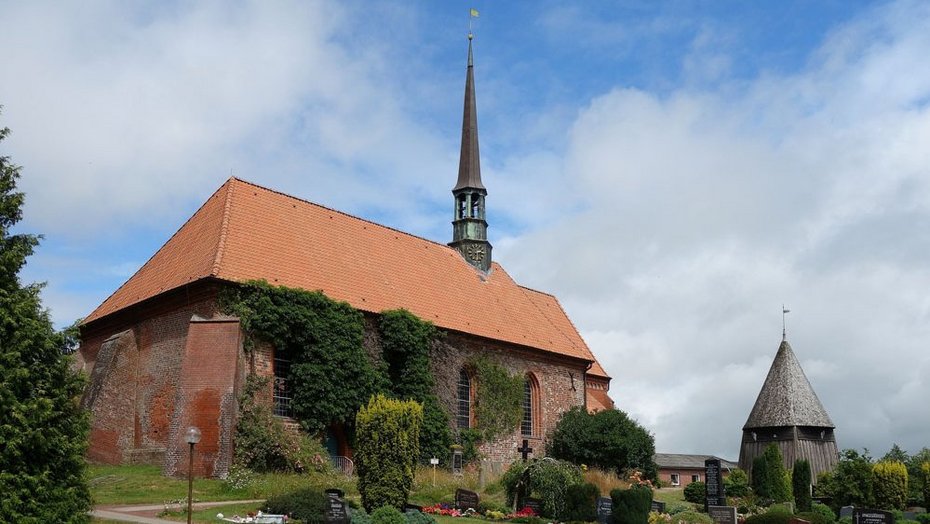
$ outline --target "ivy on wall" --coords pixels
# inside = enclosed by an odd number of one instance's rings
[[[471,359],[469,365],[474,371],[477,382],[477,392],[475,402],[475,411],[477,426],[482,441],[492,441],[509,434],[517,428],[523,417],[522,403],[526,378],[522,375],[510,375],[506,369],[484,356]]]
[[[344,302],[338,302],[328,298],[323,293],[273,286],[264,281],[251,281],[226,291],[221,298],[221,305],[226,313],[238,316],[249,343],[254,338],[268,342],[291,359],[289,383],[293,394],[291,405],[295,416],[308,431],[319,432],[333,423],[344,423],[352,427],[357,410],[387,385],[385,372],[374,365],[363,348],[364,326],[362,313]]]

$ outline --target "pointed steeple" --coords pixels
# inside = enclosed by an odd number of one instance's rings
[[[803,371],[789,343],[784,339],[780,345],[766,379],[743,429],[773,427],[803,426],[825,428],[835,427]]]
[[[474,74],[474,67],[472,45],[473,35],[468,33],[468,54],[459,170],[456,184],[452,191],[454,200],[453,239],[448,245],[458,250],[467,261],[478,269],[487,272],[490,268],[492,247],[487,238],[487,226],[485,211],[485,199],[487,192],[481,181]]]

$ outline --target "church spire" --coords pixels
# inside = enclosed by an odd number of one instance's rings
[[[452,191],[455,205],[453,223],[453,241],[448,244],[458,250],[467,261],[478,269],[487,272],[490,268],[492,247],[487,238],[487,225],[485,213],[485,198],[488,192],[481,182],[474,75],[474,68],[472,47],[473,33],[468,33],[468,54],[459,170],[457,182]]]

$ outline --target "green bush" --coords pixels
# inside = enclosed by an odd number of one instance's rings
[[[832,515],[832,511],[830,516],[827,516],[821,513],[812,511],[802,512],[796,514],[797,518],[805,520],[814,524],[833,524],[835,520]]]
[[[811,495],[811,472],[810,463],[806,460],[796,460],[791,474],[793,495],[797,511],[802,512],[807,512],[811,511],[812,498]]]
[[[920,471],[922,474],[922,493],[924,506],[930,511],[930,462],[923,462],[920,467]]]
[[[832,521],[836,521],[836,515],[830,507],[825,504],[818,502],[814,501],[811,506],[811,510],[816,513],[818,513],[831,520]]]
[[[597,500],[600,496],[600,490],[596,485],[589,483],[579,484],[570,485],[566,491],[565,504],[565,510],[563,514],[557,517],[563,521],[594,521],[597,517]]]
[[[613,510],[610,520],[611,524],[647,524],[652,502],[652,490],[647,487],[640,485],[625,490],[617,489],[612,490],[610,494],[613,506]]]
[[[420,426],[422,421],[422,406],[414,401],[400,401],[377,395],[370,400],[368,405],[359,410],[356,419],[356,451],[355,456],[358,487],[364,508],[369,511],[383,506],[404,507],[414,479],[416,459],[419,455],[418,442]]]
[[[407,521],[404,515],[396,507],[387,505],[379,508],[372,513],[370,518],[372,524],[406,524]]]
[[[737,468],[732,470],[726,478],[724,478],[724,488],[727,496],[736,497],[745,497],[750,493],[749,480],[748,474],[742,469]]]
[[[683,489],[683,494],[686,501],[696,504],[704,504],[706,497],[706,484],[702,481],[696,481],[689,484]]]
[[[666,504],[666,513],[670,515],[677,515],[684,512],[693,511],[693,505],[689,503],[680,501],[671,501]]]
[[[509,505],[513,505],[517,492],[518,484],[525,479],[525,491],[527,495],[534,495],[542,501],[542,514],[548,516],[556,516],[565,513],[566,492],[569,486],[582,483],[583,479],[580,468],[570,463],[548,458],[534,459],[526,463],[518,460],[511,464],[509,468],[501,478],[501,483],[505,488]]]
[[[894,461],[876,463],[872,469],[872,486],[875,503],[879,509],[894,510],[902,510],[906,505],[908,489],[908,476],[906,467],[902,462]]]
[[[351,514],[351,524],[371,524],[371,518],[369,514],[365,512],[364,508],[359,508],[357,509],[352,509]]]
[[[679,524],[713,524],[714,522],[709,515],[694,511],[685,511],[675,515],[673,521]]]
[[[437,524],[436,519],[432,515],[424,513],[414,510],[407,510],[404,515],[406,524]]]
[[[839,462],[831,473],[823,473],[818,476],[817,492],[831,499],[831,507],[836,513],[841,506],[874,507],[874,499],[872,489],[872,460],[867,451],[860,454],[854,450],[846,449],[841,454]]]
[[[576,407],[562,414],[547,444],[547,455],[577,464],[582,464],[621,474],[633,469],[641,470],[646,479],[657,481],[657,469],[653,459],[655,452],[654,438],[648,431],[622,411],[614,409],[588,413],[584,407]]]
[[[276,514],[286,514],[307,524],[322,524],[326,503],[326,498],[319,490],[308,488],[270,497],[265,503],[266,512]]]
[[[852,517],[850,516],[846,516],[841,518],[840,518],[836,521],[840,524],[852,524]]]
[[[769,475],[767,469],[768,462],[764,456],[761,455],[753,459],[751,471],[751,486],[754,494],[761,499],[766,500],[772,500],[771,491],[768,484]]]
[[[770,500],[777,503],[792,501],[792,489],[790,476],[784,466],[781,452],[777,445],[773,443],[768,446],[760,457],[754,458],[751,478],[753,491],[763,500]]]
[[[921,524],[930,524],[930,513],[921,513],[916,515],[916,520]]]
[[[775,511],[773,512],[768,512],[751,516],[746,518],[745,524],[787,524],[792,516],[790,512],[784,511]]]

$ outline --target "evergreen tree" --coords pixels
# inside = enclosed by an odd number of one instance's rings
[[[40,238],[34,235],[12,233],[11,229],[22,217],[23,193],[15,191],[20,169],[6,156],[0,156],[0,495],[0,522],[36,523],[43,522],[87,522],[90,497],[84,474],[85,467],[84,454],[87,444],[88,420],[76,402],[83,386],[81,380],[71,369],[65,351],[67,336],[54,331],[47,312],[42,307],[39,295],[42,285],[21,285],[18,275]],[[0,143],[8,135],[9,129],[0,127]]]
[[[810,464],[807,460],[797,459],[792,470],[792,487],[795,504],[798,512],[804,512],[811,511],[812,500],[811,493],[811,469]]]

